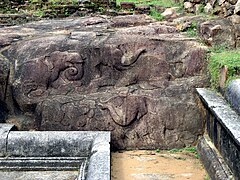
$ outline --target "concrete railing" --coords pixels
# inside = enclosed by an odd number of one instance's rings
[[[198,148],[200,155],[202,161],[211,178],[219,180],[222,179],[240,179],[240,116],[231,108],[229,104],[222,96],[218,94],[213,91],[201,88],[198,88],[197,91],[202,101],[205,108],[206,116],[206,135],[199,141]]]
[[[52,170],[56,171],[67,170],[79,170],[78,180],[92,180],[97,179],[100,177],[104,179],[110,179],[110,132],[76,131],[14,131],[14,126],[9,124],[0,124],[0,170],[26,171],[39,170]]]

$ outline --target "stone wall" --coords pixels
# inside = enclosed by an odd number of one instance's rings
[[[239,99],[239,94],[235,94],[239,91],[240,80],[231,83],[227,95],[228,99],[230,98],[232,99],[228,102],[221,96],[212,91],[205,89],[199,89],[197,90],[203,102],[205,108],[206,116],[206,136],[202,138],[207,142],[208,140],[212,141],[211,150],[217,149],[217,151],[221,156],[217,159],[208,154],[209,150],[205,149],[205,147],[200,147],[200,154],[206,169],[209,174],[211,179],[239,179],[240,175],[240,126],[240,116],[229,106],[229,102],[235,108],[236,108],[236,104],[233,105],[236,98]],[[221,163],[216,165],[216,160]],[[226,163],[227,168],[223,168]],[[202,141],[201,139],[200,146],[202,146]],[[238,87],[235,86],[237,83]],[[238,102],[237,106],[239,106]]]

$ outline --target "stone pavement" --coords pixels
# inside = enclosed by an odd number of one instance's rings
[[[174,180],[172,179],[179,180],[185,180],[189,179],[200,180],[207,179],[207,175],[199,159],[196,158],[193,154],[188,152],[174,153],[170,153],[166,151],[162,151],[158,153],[154,151],[138,150],[136,151],[130,151],[116,152],[112,153],[112,164],[111,169],[112,174],[111,179],[114,180]]]
[[[76,179],[78,175],[78,171],[13,171],[11,172],[0,172],[0,180],[74,180]]]

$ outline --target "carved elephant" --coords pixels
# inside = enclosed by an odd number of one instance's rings
[[[24,62],[21,67],[21,72],[20,80],[22,83],[22,90],[23,94],[29,96],[30,93],[35,96],[39,96],[50,87],[57,79],[61,78],[63,83],[67,83],[69,81],[76,81],[80,80],[83,76],[84,72],[83,65],[83,59],[78,53],[74,52],[64,52],[56,51],[44,56],[28,61]]]

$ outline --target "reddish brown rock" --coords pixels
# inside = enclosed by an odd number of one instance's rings
[[[234,26],[230,20],[228,19],[219,19],[217,20],[212,20],[201,23],[199,29],[199,34],[204,41],[210,46],[223,44],[224,45],[228,47],[236,47],[236,38],[235,40],[236,32]]]
[[[224,90],[227,78],[228,68],[225,64],[220,70],[219,84],[219,88],[220,87],[222,92],[224,92]]]
[[[120,6],[122,9],[126,9],[131,10],[135,8],[135,3],[133,2],[120,2]]]
[[[12,101],[7,99],[3,100],[8,109],[15,107],[8,113],[11,117],[7,122],[14,122],[21,129],[54,130],[108,130],[112,132],[112,146],[118,148],[168,148],[181,147],[195,143],[199,135],[203,133],[203,117],[198,107],[198,102],[194,94],[194,87],[203,87],[207,85],[205,48],[192,39],[177,33],[176,27],[163,25],[144,16],[130,16],[109,18],[105,17],[87,17],[74,19],[56,20],[48,20],[30,23],[22,26],[5,28],[0,29],[0,38],[5,37],[9,45],[2,48],[2,64],[4,58],[9,65],[10,76],[2,82],[6,82],[9,78],[6,96],[13,97]],[[12,34],[20,36],[15,41],[11,41]]]
[[[149,14],[150,12],[150,6],[148,5],[138,5],[140,6],[136,6],[135,9],[135,13],[140,14]]]

